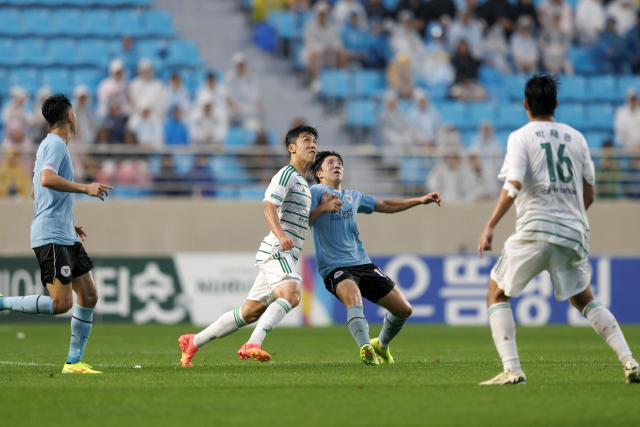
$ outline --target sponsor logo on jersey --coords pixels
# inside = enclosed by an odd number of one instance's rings
[[[62,266],[60,272],[61,270],[61,274],[65,277],[69,277],[71,273],[71,270],[69,266]]]
[[[344,197],[345,201],[347,201],[349,203],[353,202],[352,201],[352,197],[347,195]]]
[[[305,225],[309,222],[308,221],[306,218],[301,217],[297,217],[297,221],[302,224]]]
[[[280,201],[281,202],[284,200],[279,196],[277,194],[273,193],[270,197]]]
[[[345,211],[340,210],[340,211],[335,213],[331,213],[330,218],[332,220],[347,220],[352,219],[354,218],[353,207]]]
[[[339,271],[334,274],[334,278],[336,278],[340,277],[343,273],[343,271]]]

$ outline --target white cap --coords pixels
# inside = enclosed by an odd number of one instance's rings
[[[324,1],[321,1],[317,3],[316,4],[314,8],[315,8],[316,13],[328,13],[330,9],[330,7],[328,3]]]
[[[40,99],[44,97],[50,97],[53,93],[53,92],[50,86],[42,86],[36,93],[36,94],[35,98],[39,100]]]
[[[626,90],[626,98],[628,99],[635,96],[636,97],[638,97],[638,93],[636,89],[633,87],[628,87]]]
[[[413,96],[416,102],[417,101],[422,100],[426,100],[428,99],[427,95],[425,91],[419,88],[415,88],[413,92]]]
[[[109,66],[109,70],[110,74],[114,74],[118,72],[119,71],[123,71],[125,67],[125,66],[124,62],[120,59],[114,59],[110,62]]]
[[[80,98],[81,96],[85,96],[89,97],[91,96],[91,92],[89,88],[85,85],[78,85],[74,90],[73,94],[75,98]]]
[[[11,87],[9,92],[12,99],[13,98],[26,98],[28,94],[26,90],[22,87],[17,85]]]
[[[245,63],[246,62],[246,58],[245,54],[241,52],[238,52],[233,55],[232,60],[235,65],[237,65],[241,63]]]
[[[140,59],[140,60],[137,68],[139,73],[147,69],[153,69],[153,65],[152,61],[148,58],[144,58]]]

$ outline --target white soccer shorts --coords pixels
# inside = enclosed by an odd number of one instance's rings
[[[587,256],[581,257],[572,249],[543,241],[522,240],[513,234],[506,242],[503,250],[492,270],[490,276],[504,292],[508,297],[518,297],[522,291],[532,279],[545,270],[549,271],[555,291],[555,296],[558,301],[563,301],[583,291],[589,286],[591,278],[591,271]]]
[[[296,264],[293,258],[290,254],[281,252],[273,255],[262,261],[256,263],[260,271],[246,299],[258,302],[266,306],[269,305],[277,299],[273,293],[274,289],[284,283],[293,282],[300,284],[302,283],[302,278],[297,270]]]

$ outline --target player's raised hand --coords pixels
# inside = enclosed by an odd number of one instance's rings
[[[334,193],[333,193],[330,195],[328,195],[328,190],[325,190],[325,191],[322,197],[319,205],[323,205],[334,199],[338,199],[338,196]]]
[[[280,238],[280,243],[279,245],[281,250],[284,251],[288,251],[294,248],[295,246],[294,242],[293,241],[290,237],[286,236],[285,238],[281,239]]]
[[[439,207],[441,204],[441,198],[439,194],[440,193],[434,192],[421,197],[421,203],[424,204],[436,203]]]
[[[97,197],[104,201],[104,197],[108,196],[108,190],[113,190],[114,188],[110,186],[103,184],[97,183],[93,183],[86,186],[86,194],[92,197]]]
[[[333,198],[326,203],[326,207],[325,208],[327,212],[336,212],[340,211],[341,207],[342,206],[344,202],[338,199],[337,195],[335,198]]]
[[[81,240],[82,241],[84,241],[84,238],[88,236],[84,230],[83,229],[83,225],[78,226],[74,225],[75,230],[77,235]]]
[[[481,237],[478,244],[478,255],[482,260],[482,251],[491,251],[492,249],[493,229],[489,228],[485,228]]]

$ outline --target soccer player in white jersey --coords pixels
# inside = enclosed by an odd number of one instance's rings
[[[247,297],[245,304],[241,307],[228,312],[211,325],[196,335],[183,335],[178,339],[182,350],[182,366],[192,366],[192,359],[198,349],[210,341],[228,336],[241,328],[260,319],[248,342],[239,349],[238,354],[242,360],[250,358],[263,362],[270,361],[270,355],[260,348],[264,338],[300,301],[302,279],[296,267],[308,228],[311,202],[311,194],[305,177],[308,169],[314,163],[317,147],[318,131],[313,127],[302,125],[290,130],[285,137],[285,143],[290,156],[290,163],[275,175],[266,191],[264,201],[264,215],[271,232],[262,241],[258,250],[255,263],[259,270],[256,280]]]
[[[595,172],[588,146],[582,134],[569,126],[554,121],[554,112],[557,106],[557,78],[544,75],[535,75],[526,84],[524,106],[531,122],[509,135],[506,157],[499,176],[505,183],[493,212],[479,240],[478,251],[480,258],[483,250],[491,250],[494,229],[500,220],[515,202],[517,214],[516,231],[505,243],[504,248],[491,272],[487,300],[490,325],[494,342],[503,363],[504,372],[480,385],[491,385],[526,383],[526,378],[520,365],[515,338],[515,322],[509,301],[511,297],[518,297],[530,280],[545,270],[549,272],[559,301],[569,299],[571,304],[583,313],[599,336],[615,351],[623,367],[627,382],[640,382],[639,369],[620,328],[611,312],[595,300],[590,285],[591,273],[588,259],[589,243],[589,228],[586,211],[595,199]]]

